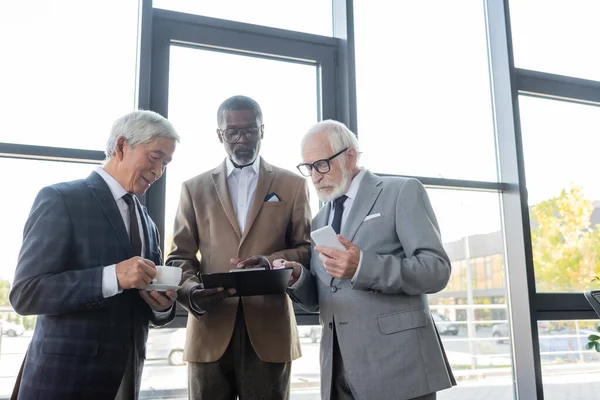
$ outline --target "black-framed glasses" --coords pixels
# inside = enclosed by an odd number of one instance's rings
[[[297,168],[302,175],[306,177],[311,177],[313,168],[314,170],[321,174],[325,174],[329,172],[331,168],[330,165],[330,161],[334,159],[340,155],[348,150],[348,148],[344,148],[344,149],[340,151],[332,156],[326,159],[321,159],[316,161],[312,163],[302,163],[296,166]]]
[[[243,133],[247,140],[251,142],[255,142],[259,140],[262,133],[263,125],[259,127],[239,128],[230,128],[222,130],[220,128],[219,131],[223,140],[228,143],[235,143],[239,141]]]

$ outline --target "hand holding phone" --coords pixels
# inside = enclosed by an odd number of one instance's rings
[[[311,232],[311,237],[316,245],[325,247],[330,248],[341,251],[346,251],[346,249],[340,242],[337,237],[337,235],[331,226],[329,225],[326,226]]]

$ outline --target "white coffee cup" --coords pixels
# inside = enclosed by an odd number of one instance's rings
[[[156,265],[157,274],[151,283],[155,284],[175,286],[178,286],[180,282],[182,274],[182,269],[178,267],[167,266],[161,265]]]

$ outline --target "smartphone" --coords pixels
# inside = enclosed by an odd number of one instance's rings
[[[345,247],[340,243],[335,232],[331,226],[329,225],[311,232],[311,237],[316,245],[330,248],[335,249],[341,251],[346,251]]]

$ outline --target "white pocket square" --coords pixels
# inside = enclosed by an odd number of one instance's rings
[[[267,200],[267,202],[278,202],[281,200],[277,197],[278,196],[274,194],[274,195]]]
[[[381,213],[375,213],[377,214],[373,214],[366,217],[365,218],[363,222],[366,221],[370,220],[371,219],[377,218],[381,216]]]

